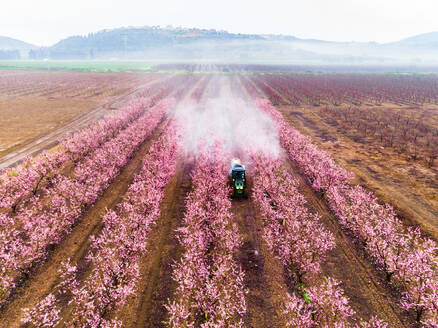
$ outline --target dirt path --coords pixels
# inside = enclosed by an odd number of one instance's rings
[[[188,157],[179,160],[177,171],[166,188],[166,195],[160,207],[161,215],[150,235],[148,251],[140,265],[141,279],[138,286],[138,293],[128,301],[127,305],[121,308],[117,316],[122,319],[123,327],[149,327],[153,328],[165,326],[163,322],[166,318],[167,312],[165,306],[177,287],[172,278],[173,264],[177,262],[181,255],[183,250],[177,239],[176,229],[181,225],[185,213],[185,199],[191,188],[191,171],[194,166],[194,159]],[[178,101],[177,105],[183,105],[192,98],[192,94],[199,88],[203,89],[201,101],[205,98],[212,81],[206,77],[202,77],[192,85]]]
[[[145,142],[140,147],[134,156],[122,170],[120,174],[111,184],[95,204],[86,211],[81,220],[73,229],[72,233],[67,236],[51,253],[48,261],[31,273],[29,277],[17,291],[11,300],[0,313],[0,319],[1,327],[19,327],[23,308],[28,308],[34,306],[40,299],[48,294],[59,282],[58,275],[58,271],[61,267],[61,262],[70,258],[73,264],[79,263],[79,267],[84,267],[86,262],[84,258],[90,245],[90,236],[99,232],[102,227],[102,216],[106,213],[106,209],[114,208],[126,192],[136,173],[141,167],[144,157],[149,150],[151,143],[163,132],[164,121]]]
[[[165,197],[161,205],[161,214],[157,221],[157,225],[152,229],[150,237],[148,251],[140,265],[141,279],[138,286],[138,293],[133,297],[129,299],[128,304],[119,311],[119,316],[122,320],[124,327],[164,327],[163,320],[164,322],[167,312],[164,305],[177,287],[172,279],[172,266],[178,259],[182,253],[182,249],[176,237],[176,230],[181,224],[184,214],[185,202],[185,198],[191,187],[191,180],[190,173],[193,167],[193,162],[180,159],[175,176],[171,180],[166,188],[166,192]]]
[[[79,280],[85,279],[89,273],[89,263],[86,258],[90,244],[90,236],[99,233],[102,228],[102,216],[106,213],[106,209],[112,209],[121,201],[135,175],[141,167],[144,157],[149,150],[151,143],[158,138],[165,131],[168,121],[166,118],[154,132],[141,146],[135,153],[134,156],[120,174],[95,204],[85,214],[69,236],[51,253],[48,262],[36,269],[18,290],[16,294],[11,301],[0,314],[0,321],[3,325],[2,317],[7,318],[5,327],[19,327],[23,308],[28,308],[34,306],[41,298],[50,293],[59,282],[57,274],[61,267],[61,263],[70,257],[72,263],[78,267],[79,271]],[[172,91],[170,95],[171,96],[181,89],[183,96],[177,100],[184,99],[184,95],[192,93],[193,85],[182,85]],[[172,240],[171,243],[175,244],[176,240]]]
[[[149,87],[154,84],[160,83],[168,76],[166,76],[161,79],[153,80],[134,89],[129,92],[117,97],[106,103],[82,115],[67,123],[63,126],[47,134],[17,146],[16,150],[0,158],[0,169],[16,165],[26,157],[29,156],[34,156],[40,153],[44,150],[51,148],[58,144],[61,139],[66,135],[79,129],[84,127],[110,113],[113,108],[118,108],[134,97],[135,93],[136,94],[146,87]]]
[[[408,162],[398,155],[391,153],[389,149],[375,151],[370,145],[357,143],[348,137],[339,133],[336,128],[327,124],[311,109],[296,107],[282,107],[281,110],[285,119],[295,128],[306,135],[310,135],[318,146],[332,155],[342,166],[356,175],[355,182],[374,192],[380,201],[390,203],[394,208],[398,216],[409,226],[418,226],[433,238],[438,241],[438,214],[437,199],[438,183],[423,182],[425,179],[408,172],[411,168],[418,167],[415,162]]]
[[[241,234],[243,242],[237,255],[238,262],[242,267],[245,274],[245,286],[250,290],[246,298],[247,304],[247,312],[244,319],[246,328],[257,328],[274,327],[278,326],[278,322],[271,297],[272,291],[268,282],[266,263],[262,246],[262,224],[260,219],[257,215],[256,210],[250,196],[251,184],[250,180],[248,180],[247,198],[237,198],[232,200],[232,210]]]
[[[332,214],[324,200],[318,195],[313,190],[304,177],[298,173],[298,169],[293,163],[289,162],[290,171],[299,183],[299,191],[305,196],[310,210],[317,213],[321,216],[323,224],[332,232],[335,238],[336,248],[329,253],[326,261],[323,266],[322,270],[324,275],[332,277],[342,282],[342,287],[347,295],[350,299],[350,304],[357,313],[357,317],[368,320],[371,316],[375,315],[389,323],[390,327],[401,327],[399,328],[415,327],[415,323],[402,311],[397,303],[397,299],[393,292],[385,282],[383,278],[365,256],[352,241],[352,240],[342,229],[337,220]],[[246,88],[242,85],[244,92]]]
[[[328,253],[327,260],[323,263],[322,272],[325,276],[329,276],[342,282],[341,286],[350,300],[350,304],[357,313],[357,317],[368,320],[371,316],[376,315],[381,319],[385,320],[391,327],[398,328],[416,327],[414,322],[402,311],[397,303],[397,299],[386,283],[383,278],[365,256],[352,241],[350,237],[342,230],[337,220],[332,214],[324,200],[316,194],[303,176],[297,173],[299,169],[290,162],[290,170],[294,177],[299,183],[299,191],[305,196],[310,210],[317,213],[321,216],[321,220],[328,230],[332,232],[335,238],[336,248]]]
[[[115,313],[123,322],[123,327],[138,328],[150,328],[165,327],[164,323],[167,313],[165,306],[177,287],[172,278],[173,264],[178,261],[183,251],[177,239],[176,229],[181,226],[185,207],[185,199],[191,188],[191,180],[190,173],[194,166],[194,159],[185,157],[179,159],[175,175],[166,187],[164,200],[160,206],[161,214],[151,232],[148,247],[140,265],[141,277],[136,295],[128,299],[128,303]],[[343,288],[359,318],[368,319],[374,314],[389,323],[390,327],[399,328],[415,328],[413,321],[400,310],[395,296],[381,276],[352,240],[342,229],[322,198],[312,189],[293,163],[289,163],[291,172],[299,182],[299,189],[308,202],[309,208],[320,215],[325,226],[334,234],[336,241],[336,248],[328,254],[327,260],[323,266],[323,274],[340,280]],[[164,131],[166,122],[163,122],[143,144],[119,175],[95,204],[87,210],[82,219],[60,245],[52,251],[47,262],[36,269],[16,292],[12,299],[0,313],[0,327],[19,327],[22,308],[31,307],[43,297],[52,291],[59,281],[57,273],[61,266],[61,262],[68,258],[79,267],[84,278],[88,271],[88,262],[84,259],[90,245],[90,236],[99,233],[102,227],[101,219],[107,208],[114,208],[126,192],[135,174],[141,167],[143,158],[148,151],[151,143]],[[247,312],[244,318],[246,328],[269,328],[280,327],[281,302],[285,297],[288,287],[284,268],[268,249],[263,239],[263,223],[256,207],[251,198],[251,167],[248,165],[248,198],[232,200],[232,211],[244,242],[235,256],[245,273],[245,284],[249,291],[247,298]],[[195,89],[203,88],[203,94],[199,104],[205,103],[208,97],[221,94],[225,81],[230,77],[218,77],[214,76],[210,79],[203,77],[186,86],[182,85],[172,92],[182,91],[178,100],[180,104],[188,100]],[[245,88],[241,85],[245,99],[251,100]],[[44,147],[45,141],[37,145]],[[226,95],[230,94],[230,90],[225,90]]]

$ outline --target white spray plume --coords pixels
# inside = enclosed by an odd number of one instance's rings
[[[277,157],[280,151],[277,130],[272,120],[264,113],[260,110],[238,99],[229,97],[219,97],[221,98],[210,99],[201,104],[181,104],[176,107],[174,114],[176,121],[182,126],[184,133],[184,145],[186,152],[196,154],[200,146],[210,145],[217,141],[221,141],[226,151],[239,156],[245,159],[248,152],[262,152],[267,155]]]

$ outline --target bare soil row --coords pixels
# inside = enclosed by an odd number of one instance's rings
[[[176,287],[172,279],[173,264],[180,258],[182,251],[178,243],[176,230],[181,224],[184,213],[185,199],[191,187],[191,171],[194,165],[194,158],[181,156],[176,173],[166,188],[165,197],[161,207],[161,215],[151,233],[148,248],[140,268],[142,276],[138,288],[137,294],[129,299],[128,303],[113,314],[122,320],[124,327],[165,327],[166,313],[165,305],[172,296]],[[329,255],[323,267],[323,274],[340,280],[352,307],[360,318],[369,319],[373,314],[389,323],[391,327],[415,327],[413,320],[400,309],[397,296],[375,268],[348,235],[339,225],[322,197],[313,191],[295,165],[289,162],[289,169],[299,184],[299,190],[305,196],[310,210],[320,215],[323,223],[335,236],[337,246]],[[98,234],[102,226],[101,218],[107,209],[114,208],[123,197],[149,148],[151,143],[165,130],[166,122],[163,122],[148,140],[144,142],[135,155],[94,206],[89,208],[80,222],[74,228],[72,233],[57,247],[53,250],[48,261],[34,271],[18,290],[16,294],[6,307],[0,312],[1,327],[19,327],[23,308],[30,307],[49,293],[59,281],[58,272],[61,262],[69,258],[79,266],[82,277],[87,276],[88,266],[85,256],[89,248],[91,235]],[[282,265],[268,250],[263,240],[263,225],[257,209],[251,198],[251,181],[250,177],[247,198],[233,200],[232,210],[244,243],[235,256],[245,272],[245,282],[248,289],[247,302],[248,309],[245,318],[245,327],[278,327],[276,317],[280,299],[288,289],[288,283]],[[193,91],[201,89],[204,95],[199,102],[218,94],[222,85],[228,83],[229,77],[214,78],[210,79],[202,78],[192,83],[185,89],[183,98],[187,99]],[[234,82],[233,86],[242,88],[241,93],[251,102],[248,91],[241,84]],[[248,166],[248,173],[251,178],[251,167]]]

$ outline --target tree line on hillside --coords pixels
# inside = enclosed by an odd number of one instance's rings
[[[145,27],[142,28],[125,28],[110,30],[103,30],[96,33],[92,33],[82,36],[73,36],[63,40],[50,47],[43,47],[29,51],[29,59],[91,59],[105,57],[124,57],[128,54],[135,55],[141,54],[142,58],[146,54],[157,57],[179,54],[181,57],[188,56],[193,56],[192,52],[197,53],[210,47],[204,47],[209,42],[212,47],[216,42],[233,41],[250,41],[264,39],[258,35],[235,34],[231,34],[225,31],[198,29]]]

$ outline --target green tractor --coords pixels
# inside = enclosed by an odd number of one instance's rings
[[[230,183],[233,189],[233,196],[236,197],[240,197],[245,195],[246,181],[245,170],[245,166],[241,164],[240,160],[236,158],[235,158],[231,161],[231,165],[229,173]]]

